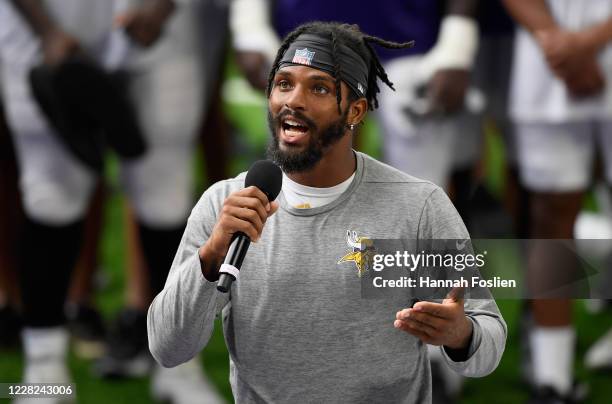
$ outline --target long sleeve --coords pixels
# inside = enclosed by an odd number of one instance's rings
[[[489,374],[496,369],[504,352],[507,335],[507,326],[501,315],[493,296],[486,299],[466,299],[464,308],[466,314],[473,324],[473,331],[472,340],[468,352],[467,360],[460,362],[453,361],[448,355],[444,348],[440,348],[446,361],[453,370],[465,376],[472,377],[480,377]],[[456,239],[467,240],[469,235],[461,218],[445,193],[439,188],[431,193],[424,206],[419,223],[419,239],[426,240]]]
[[[462,362],[456,362],[451,359],[445,349],[441,348],[443,356],[451,369],[467,377],[480,377],[485,376],[493,372],[498,365],[504,351],[507,334],[507,327],[498,310],[494,300],[466,300],[466,314],[473,324],[473,331],[472,340],[469,348],[467,360]]]
[[[227,297],[216,290],[216,284],[206,280],[201,271],[198,250],[208,238],[217,219],[211,195],[216,187],[214,186],[206,192],[192,211],[164,288],[154,299],[148,311],[148,330],[149,348],[154,358],[165,367],[173,367],[189,360],[195,356],[205,347],[212,333],[216,314],[227,302]]]

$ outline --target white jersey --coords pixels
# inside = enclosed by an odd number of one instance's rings
[[[106,48],[112,26],[115,4],[115,0],[43,0],[44,7],[51,17],[55,21],[66,31],[79,39],[82,46],[94,56],[100,55],[101,49]],[[37,62],[41,56],[39,51],[40,45],[38,40],[25,20],[9,1],[0,1],[0,57],[5,65],[30,66]]]
[[[513,68],[510,101],[510,114],[517,122],[552,122],[557,123],[581,121],[592,119],[610,120],[612,116],[612,42],[599,55],[599,63],[607,84],[603,94],[583,100],[576,100],[571,98],[563,82],[556,77],[549,68],[540,48],[529,32],[522,28],[518,30],[515,46],[515,56]],[[575,31],[604,22],[612,16],[612,0],[548,0],[548,4],[555,21],[564,28]]]

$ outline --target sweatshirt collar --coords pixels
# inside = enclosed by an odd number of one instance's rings
[[[364,157],[362,153],[354,151],[356,159],[356,167],[354,179],[346,191],[340,195],[337,199],[325,205],[319,207],[302,209],[304,208],[296,208],[290,205],[286,200],[282,190],[278,198],[281,209],[285,210],[290,214],[297,216],[314,216],[331,210],[348,199],[362,182],[364,170]]]

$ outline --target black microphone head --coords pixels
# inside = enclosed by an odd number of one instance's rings
[[[267,197],[269,201],[274,201],[280,192],[282,185],[282,172],[279,166],[268,160],[258,160],[250,168],[245,179],[245,187],[255,186],[261,190]]]

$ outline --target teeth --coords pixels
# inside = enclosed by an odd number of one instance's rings
[[[292,127],[284,130],[285,135],[291,137],[289,138],[299,137],[303,136],[306,132],[299,130],[295,129]]]
[[[295,121],[290,120],[286,120],[285,123],[286,124],[293,126],[305,126]]]

